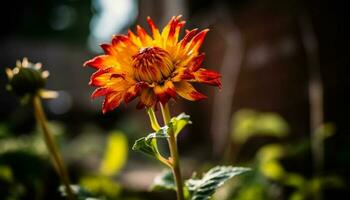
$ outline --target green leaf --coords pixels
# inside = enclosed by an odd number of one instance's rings
[[[152,133],[145,137],[139,138],[141,139],[136,140],[132,148],[133,150],[141,152],[152,157],[157,158],[160,156],[157,146],[156,138],[168,138],[168,127],[166,126],[164,127],[162,127],[158,132]]]
[[[151,140],[155,138],[166,138],[170,137],[168,135],[169,127],[167,126],[163,126],[165,127],[161,127],[159,131],[152,133],[151,133],[147,136],[144,138],[147,140]]]
[[[192,122],[190,120],[190,116],[184,113],[182,113],[177,116],[178,117],[173,117],[170,121],[169,125],[173,130],[176,137],[180,132],[187,124],[191,124]]]
[[[174,180],[172,172],[169,170],[165,170],[160,174],[155,177],[153,184],[151,187],[151,190],[154,191],[172,190],[176,190],[176,186]]]
[[[233,177],[241,174],[251,170],[248,168],[239,167],[225,166],[218,166],[211,169],[206,173],[205,173],[201,179],[195,178],[195,177],[190,179],[186,181],[186,185],[191,195],[191,200],[206,200],[210,199],[213,194],[215,193],[216,189],[223,185],[226,181]]]

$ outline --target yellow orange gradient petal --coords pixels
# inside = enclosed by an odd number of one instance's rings
[[[195,90],[195,88],[189,83],[185,81],[180,81],[182,82],[175,83],[176,92],[182,97],[188,100],[193,101],[201,100],[207,98],[206,96]]]

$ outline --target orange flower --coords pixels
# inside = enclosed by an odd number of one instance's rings
[[[105,96],[102,112],[104,113],[114,109],[119,106],[123,99],[126,104],[138,96],[140,97],[137,108],[150,107],[154,107],[159,101],[163,104],[167,103],[171,97],[175,99],[177,95],[192,101],[204,99],[206,96],[196,91],[190,82],[206,83],[207,84],[221,87],[220,74],[200,67],[204,58],[204,54],[199,52],[200,47],[208,30],[208,28],[199,32],[195,29],[187,31],[183,39],[179,41],[179,34],[181,29],[184,25],[185,21],[180,20],[181,16],[177,16],[172,18],[162,31],[161,33],[149,16],[147,20],[152,32],[152,36],[148,35],[142,27],[137,26],[137,35],[129,30],[127,35],[114,35],[111,44],[102,44],[101,46],[106,54],[98,56],[84,63],[84,66],[90,66],[98,70],[91,76],[90,85],[98,87],[92,94],[92,98]]]

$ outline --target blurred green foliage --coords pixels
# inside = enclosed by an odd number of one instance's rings
[[[290,131],[287,123],[280,115],[273,113],[263,113],[248,109],[244,109],[235,113],[232,119],[232,141],[239,145],[232,148],[240,148],[252,138],[259,136],[267,136],[280,139],[280,143],[275,141],[260,146],[252,159],[248,161],[255,171],[249,176],[245,177],[239,182],[231,183],[230,194],[226,199],[235,200],[244,200],[257,199],[264,200],[277,199],[300,200],[314,199],[319,194],[321,190],[332,188],[341,188],[345,187],[344,182],[340,177],[334,174],[324,174],[320,176],[314,176],[306,175],[301,172],[291,171],[285,166],[284,162],[294,158],[306,155],[310,152],[309,138],[301,138],[296,141],[286,143],[284,142]],[[325,123],[316,130],[316,134],[321,134],[323,140],[333,136],[335,132],[335,126],[331,123]]]
[[[107,138],[107,142],[105,150],[104,156],[101,162],[99,171],[101,175],[108,176],[112,176],[117,174],[125,164],[127,159],[128,153],[128,142],[126,137],[124,133],[120,131],[114,131],[109,134]]]
[[[103,176],[85,176],[81,178],[79,184],[80,182],[81,187],[85,189],[93,194],[101,197],[105,197],[109,199],[113,199],[117,198],[120,193],[122,188],[120,184],[114,181],[110,178],[102,175]]]
[[[253,169],[250,173],[227,182],[222,189],[215,193],[213,199],[218,200],[273,200],[277,199],[296,200],[305,200],[313,198],[321,190],[342,188],[346,187],[344,179],[335,173],[325,173],[320,176],[314,176],[306,170],[294,169],[293,164],[310,153],[310,142],[308,138],[301,138],[291,141],[287,137],[292,134],[286,121],[279,114],[260,112],[249,109],[245,109],[237,112],[232,118],[232,140],[233,144],[232,148],[250,148],[245,144],[257,137],[266,136],[272,140],[261,144],[252,157],[244,162],[238,162],[233,165],[249,166]],[[77,192],[82,199],[135,199],[139,200],[146,199],[153,199],[144,194],[133,191],[128,191],[118,179],[128,159],[129,150],[128,137],[124,132],[113,129],[107,134],[103,134],[104,130],[90,124],[83,128],[79,134],[73,138],[68,138],[65,134],[68,130],[63,123],[52,121],[49,125],[68,162],[69,166],[74,173],[73,182],[80,184],[75,186]],[[0,123],[0,199],[8,200],[23,199],[61,199],[57,189],[59,181],[49,161],[45,145],[37,128],[27,134],[14,135],[6,123]],[[174,189],[174,184],[171,174],[167,171],[156,177],[153,187],[153,194]],[[315,130],[315,134],[321,134],[325,141],[333,136],[335,132],[335,124],[327,123]],[[190,121],[186,115],[180,115],[184,117],[173,118],[172,125],[181,129]],[[148,139],[155,137],[165,137],[163,129],[158,133],[153,133]],[[190,198],[190,193],[186,188],[186,195]]]
[[[263,113],[259,112],[249,109],[244,109],[237,111],[232,119],[232,133],[231,131],[233,141],[239,143],[244,143],[250,138],[257,135],[278,137],[280,138],[284,137],[288,134],[289,130],[288,124],[282,117],[277,114],[273,113]]]
[[[107,135],[105,148],[104,152],[104,156],[100,162],[98,170],[94,173],[88,174],[81,177],[79,182],[80,186],[90,192],[95,196],[101,198],[116,199],[119,195],[122,189],[121,185],[112,178],[117,176],[120,171],[125,165],[127,160],[128,152],[128,140],[123,132],[115,130],[111,132]]]
[[[0,128],[1,132],[0,139],[0,199],[8,200],[23,199],[56,199],[60,199],[57,190],[59,183],[58,178],[49,159],[46,147],[40,133],[40,129],[36,128],[30,133],[19,135],[13,135],[6,124],[1,124]],[[78,193],[87,197],[95,197],[113,199],[118,198],[122,189],[121,185],[114,179],[125,165],[128,157],[128,140],[123,132],[116,130],[104,136],[100,135],[105,141],[105,145],[98,147],[104,149],[94,170],[87,173],[83,171],[78,174],[80,187],[76,188]],[[66,129],[64,124],[53,121],[49,123],[49,127],[56,140],[63,150],[68,149],[64,153],[79,152],[78,149],[87,149],[86,145],[91,145],[91,143],[76,141],[79,140],[85,140],[85,137],[90,137],[88,134],[83,137],[78,137],[73,141],[74,147],[71,146],[65,135]],[[64,157],[76,159],[66,154]],[[44,177],[50,177],[49,179]]]

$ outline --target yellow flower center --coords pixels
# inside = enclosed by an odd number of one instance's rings
[[[156,82],[161,82],[168,78],[174,70],[174,66],[170,56],[168,52],[158,47],[149,47],[141,49],[139,53],[133,56],[133,62],[132,64],[134,72],[135,79],[138,81],[145,81],[149,83]]]

